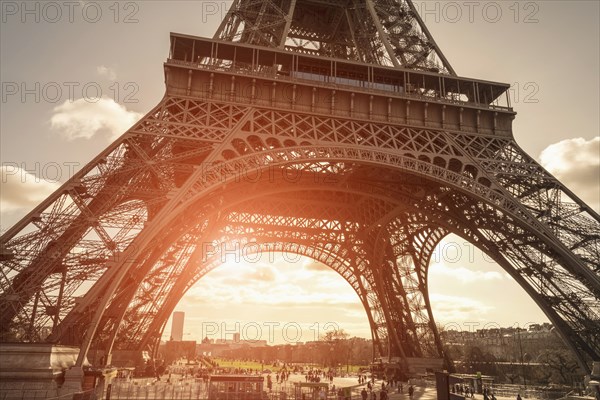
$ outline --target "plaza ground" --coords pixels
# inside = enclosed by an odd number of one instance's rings
[[[169,383],[166,382],[170,375],[166,374],[157,383],[155,379],[147,378],[137,378],[130,380],[117,380],[113,382],[111,393],[111,400],[120,399],[177,399],[181,400],[194,399],[206,399],[206,384],[192,377],[184,377],[178,374],[171,374]],[[291,374],[288,381],[279,384],[275,381],[275,372],[270,374],[273,382],[273,387],[270,392],[266,389],[266,374],[262,374],[265,378],[264,390],[268,393],[269,400],[281,399],[279,392],[293,393],[294,382],[305,382],[305,374]],[[356,376],[349,377],[334,377],[333,381],[329,386],[335,385],[336,389],[343,387],[354,387],[352,400],[360,400],[360,390],[367,385],[358,385],[358,380]],[[416,385],[413,400],[433,400],[438,397],[435,388]],[[403,382],[403,393],[398,393],[397,387],[389,387],[388,392],[388,400],[410,400],[407,392],[409,384]],[[373,386],[379,400],[382,382],[381,380],[376,380]],[[498,400],[516,399],[514,397],[506,397],[496,396]],[[476,394],[475,399],[483,399],[482,395]],[[332,394],[327,399],[334,399],[337,397]]]

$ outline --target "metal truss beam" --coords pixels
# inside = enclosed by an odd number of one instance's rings
[[[587,371],[589,359],[600,359],[600,216],[519,148],[511,133],[512,110],[493,103],[509,86],[457,77],[408,0],[235,0],[213,40],[173,35],[171,54],[165,65],[167,94],[153,110],[0,238],[0,340],[32,342],[48,341],[82,346],[77,365],[81,366],[92,344],[110,353],[114,345],[141,348],[156,345],[170,311],[191,285],[218,264],[218,252],[207,258],[202,243],[255,243],[293,251],[320,261],[337,271],[354,289],[365,308],[378,355],[401,358],[405,366],[412,357],[444,357],[431,307],[427,284],[427,271],[433,249],[450,232],[464,238],[495,259],[524,289],[552,321]]]

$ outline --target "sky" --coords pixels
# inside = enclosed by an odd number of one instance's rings
[[[231,2],[225,1],[41,1],[0,1],[0,79],[3,87],[0,111],[0,229],[4,232],[161,100],[164,92],[163,63],[168,55],[169,31],[211,37]],[[600,210],[600,76],[600,2],[594,1],[414,1],[437,43],[459,75],[512,84],[511,99],[517,115],[514,125],[514,135],[520,146],[595,209]],[[370,337],[366,317],[358,298],[347,283],[331,269],[305,258],[290,260],[281,254],[240,263],[230,262],[208,274],[182,299],[177,309],[186,312],[185,339],[199,339],[209,332],[214,338],[229,337],[234,330],[240,330],[243,338],[269,340],[274,343],[313,340],[328,329],[340,327],[352,335]],[[510,326],[546,321],[545,316],[503,270],[456,237],[449,237],[441,244],[431,266],[429,284],[436,321],[443,325],[468,329],[493,325]],[[170,323],[164,334],[169,337]]]

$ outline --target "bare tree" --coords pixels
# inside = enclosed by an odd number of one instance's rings
[[[330,348],[324,352],[330,356],[325,358],[330,362],[325,361],[325,364],[329,364],[331,367],[335,367],[343,362],[347,361],[348,352],[350,345],[348,341],[349,334],[342,329],[326,332],[321,338],[321,341]]]
[[[578,370],[579,367],[577,362],[573,355],[569,351],[562,349],[548,349],[539,357],[539,361],[555,372],[555,377],[560,377],[561,382],[558,383],[570,384],[574,373]]]

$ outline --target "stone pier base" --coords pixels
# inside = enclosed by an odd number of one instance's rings
[[[0,343],[0,398],[7,399],[15,398],[22,399],[55,397],[69,393],[80,391],[83,378],[83,370],[77,387],[77,378],[71,377],[69,384],[65,385],[65,372],[75,365],[79,352],[79,347],[64,346],[48,344],[10,343]]]

